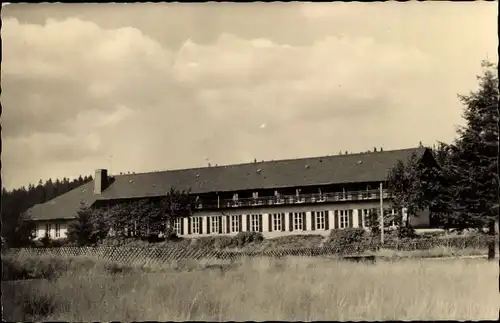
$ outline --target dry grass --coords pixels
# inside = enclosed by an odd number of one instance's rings
[[[428,249],[418,250],[413,250],[409,251],[388,249],[381,248],[375,252],[367,252],[367,254],[373,254],[379,257],[394,258],[423,258],[438,257],[436,258],[445,257],[456,257],[479,256],[487,256],[487,249],[471,248],[466,248],[462,249],[456,248],[450,248],[443,246]]]
[[[283,260],[263,259],[244,260],[236,267],[226,271],[199,263],[183,263],[181,267],[192,271],[178,271],[181,265],[163,269],[125,268],[111,271],[112,265],[88,260],[78,260],[65,267],[52,266],[63,270],[56,280],[28,281],[22,284],[3,283],[4,319],[8,321],[42,320],[47,321],[84,321],[207,320],[211,321],[280,320],[284,321],[293,320],[307,321],[316,320],[422,320],[436,319],[473,320],[498,318],[498,263],[481,260],[418,261],[408,260],[392,263],[382,262],[372,265],[342,262],[317,258],[288,258]],[[67,259],[46,258],[39,262],[43,267],[52,261],[67,261]]]

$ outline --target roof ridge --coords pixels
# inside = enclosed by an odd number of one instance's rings
[[[280,162],[295,161],[313,159],[317,159],[333,157],[349,157],[363,155],[371,155],[383,153],[406,151],[412,150],[425,149],[425,147],[414,147],[412,148],[408,148],[388,150],[353,153],[346,154],[342,155],[337,154],[335,155],[328,155],[314,156],[298,158],[291,158],[283,159],[252,162],[211,166],[184,168],[173,169],[157,171],[139,172],[132,173],[128,174],[112,174],[109,176],[116,177],[121,177],[152,174],[157,173],[184,171],[190,170],[193,171],[195,170],[216,169],[248,165],[259,164],[273,162],[275,163]]]

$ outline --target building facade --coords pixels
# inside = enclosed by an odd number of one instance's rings
[[[159,198],[172,188],[189,191],[196,197],[195,213],[191,216],[174,220],[173,228],[178,235],[185,237],[196,237],[214,235],[233,235],[239,232],[256,231],[269,238],[286,235],[307,234],[328,235],[330,230],[348,228],[367,228],[367,216],[370,211],[379,212],[381,204],[385,212],[394,212],[387,189],[386,174],[399,160],[404,162],[415,153],[423,164],[432,168],[434,162],[430,151],[424,147],[380,152],[274,161],[148,173],[111,176],[103,169],[97,170],[93,181],[71,191],[44,204],[35,206],[27,212],[31,220],[36,221],[36,237],[43,237],[47,231],[52,239],[66,238],[68,223],[73,219],[80,204],[101,205],[142,198]],[[429,224],[429,210],[406,216],[405,210],[401,210],[414,228],[426,228]]]

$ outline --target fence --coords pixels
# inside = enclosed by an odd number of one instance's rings
[[[308,257],[321,256],[340,256],[357,255],[383,248],[401,251],[424,250],[439,247],[462,249],[468,248],[485,249],[494,238],[498,246],[498,237],[468,237],[466,238],[427,239],[408,241],[391,242],[383,245],[377,244],[351,244],[344,246],[331,246],[300,248],[276,248],[267,250],[246,252],[242,251],[217,250],[213,248],[196,248],[184,246],[168,245],[164,247],[107,247],[103,246],[95,247],[69,247],[47,248],[27,248],[9,249],[2,252],[4,254],[15,255],[20,257],[27,256],[50,256],[77,257],[84,256],[97,258],[110,261],[128,264],[150,265],[155,264],[165,264],[173,261],[186,260],[236,260],[243,257],[268,257],[279,258],[289,256],[304,256]]]

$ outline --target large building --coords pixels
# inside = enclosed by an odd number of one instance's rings
[[[366,227],[366,216],[370,210],[380,208],[380,184],[383,184],[382,199],[384,208],[392,210],[391,201],[387,193],[387,172],[399,161],[404,162],[414,153],[423,164],[432,166],[435,162],[429,149],[421,147],[408,149],[296,159],[258,162],[243,164],[109,176],[106,169],[96,170],[94,180],[48,202],[36,205],[27,211],[27,215],[36,223],[36,236],[43,237],[47,231],[51,238],[65,238],[69,221],[74,219],[81,202],[90,205],[100,205],[143,198],[155,198],[163,196],[172,188],[179,190],[190,190],[197,198],[196,210],[193,216],[175,220],[174,228],[180,236],[191,237],[220,234],[229,235],[244,231],[259,231],[266,237],[295,234],[318,234],[327,235],[332,228]],[[410,223],[416,228],[429,226],[429,211],[425,211],[409,216]]]

